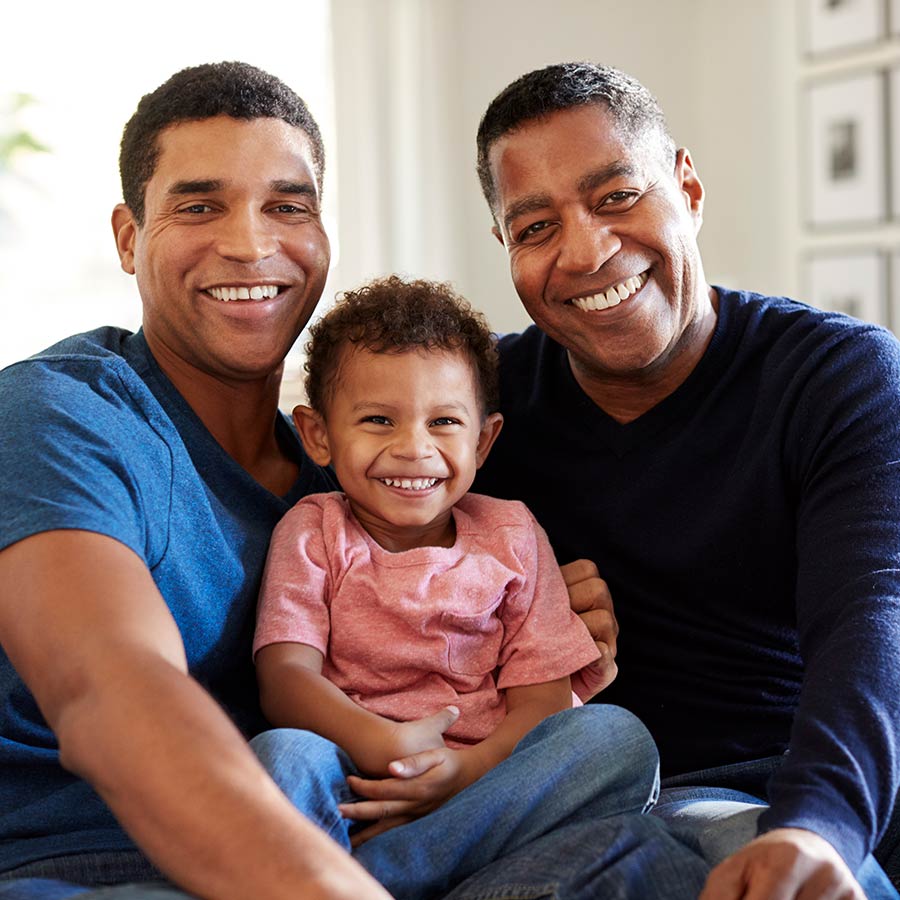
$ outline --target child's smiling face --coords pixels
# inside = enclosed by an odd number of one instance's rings
[[[327,405],[325,421],[306,407],[298,407],[294,415],[308,453],[318,464],[332,464],[356,517],[373,538],[388,550],[398,551],[420,546],[452,546],[455,536],[451,508],[468,491],[502,424],[500,413],[483,416],[472,367],[462,352],[439,350],[374,353],[364,348],[344,347]]]

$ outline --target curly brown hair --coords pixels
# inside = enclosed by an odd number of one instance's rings
[[[333,392],[343,345],[352,344],[376,353],[400,353],[415,349],[461,351],[471,364],[483,416],[495,412],[499,406],[498,359],[495,335],[491,332],[484,316],[475,310],[447,284],[422,279],[409,280],[393,275],[374,280],[354,291],[343,292],[334,307],[311,327],[305,366],[307,374],[305,384],[309,405],[322,416]]]

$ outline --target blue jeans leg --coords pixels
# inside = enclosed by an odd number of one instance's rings
[[[172,900],[191,897],[166,881],[164,875],[137,850],[89,852],[39,860],[0,874],[0,900],[78,900]]]
[[[545,720],[522,739],[507,759],[429,815],[375,837],[356,849],[355,858],[398,898],[424,898],[442,895],[469,875],[563,825],[627,813],[645,813],[656,800],[658,789],[658,758],[656,748],[645,727],[629,712],[614,706],[593,705],[561,712]]]
[[[600,900],[697,900],[710,869],[701,856],[670,833],[662,821],[652,816],[631,813],[600,819],[577,821],[562,826],[474,874],[446,896],[447,900]]]
[[[766,805],[759,799],[739,791],[712,787],[676,787],[664,789],[653,814],[666,822],[672,832],[686,842],[694,845],[712,867],[756,837],[756,822]],[[855,875],[869,900],[898,900],[899,895],[874,857],[869,855]]]
[[[350,821],[341,817],[337,804],[357,799],[347,786],[347,774],[359,774],[349,756],[334,743],[312,732],[296,729],[281,728],[261,733],[249,743],[263,766],[297,809],[349,851],[350,847],[349,831]]]

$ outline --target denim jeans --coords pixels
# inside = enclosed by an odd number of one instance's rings
[[[746,789],[765,793],[765,783],[782,759],[774,757],[710,769],[666,779],[653,815],[665,821],[672,833],[699,850],[712,868],[755,837],[757,819],[767,804]],[[869,900],[898,900],[900,896],[875,858],[870,854],[855,875]]]
[[[506,760],[429,815],[372,838],[354,851],[355,858],[397,898],[423,898],[441,896],[456,884],[491,863],[509,855],[564,825],[591,822],[626,813],[638,815],[652,807],[658,793],[658,760],[655,745],[643,725],[632,714],[613,706],[594,705],[565,711],[547,719],[523,738]],[[267,770],[299,810],[349,849],[348,822],[337,812],[337,804],[352,799],[346,786],[346,775],[356,771],[346,754],[329,741],[308,732],[281,728],[259,736],[250,743]]]
[[[578,820],[562,826],[482,869],[446,895],[445,900],[608,900],[697,900],[710,868],[694,849],[671,833],[659,818],[632,813],[592,820]]]
[[[595,705],[554,716],[525,737],[506,761],[429,816],[376,837],[357,850],[357,858],[379,877],[395,880],[388,888],[399,897],[445,893],[450,885],[435,885],[436,868],[451,882],[470,876],[447,896],[456,900],[695,900],[709,869],[698,853],[668,831],[662,821],[643,814],[657,796],[657,751],[642,725],[631,714],[614,707]],[[5,874],[18,880],[0,882],[0,900],[176,900],[190,895],[152,880],[160,876],[139,853],[107,853],[48,860]],[[298,795],[308,794],[309,762],[297,757],[297,736],[305,733],[286,730],[262,734],[254,744],[261,756]],[[318,820],[327,828],[327,812],[346,791],[344,770],[335,779],[319,771],[312,793],[323,801]],[[149,883],[87,888],[77,884],[102,885],[116,879]],[[330,832],[346,830],[346,823],[332,814]],[[431,886],[418,884],[420,868]],[[46,879],[64,878],[68,885]]]
[[[109,851],[52,858],[28,864],[11,871],[0,874],[0,900],[102,900],[183,900],[192,896],[181,891],[165,881],[165,877],[139,851]]]

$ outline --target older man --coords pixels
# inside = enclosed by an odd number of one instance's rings
[[[885,832],[900,780],[900,566],[900,346],[882,329],[785,300],[708,286],[697,244],[705,194],[688,150],[675,148],[656,100],[634,79],[611,68],[571,63],[528,73],[505,89],[489,106],[478,133],[479,174],[518,294],[536,326],[501,342],[504,431],[475,489],[525,500],[548,531],[561,561],[584,557],[595,560],[617,603],[619,679],[600,696],[639,713],[660,745],[663,769],[681,788],[660,811],[698,840],[713,862],[737,850],[712,872],[703,898],[860,897],[857,871],[873,896],[896,896],[868,855]],[[770,806],[692,803],[698,795],[758,803],[763,796]],[[747,845],[738,850],[740,826],[750,829]]]

